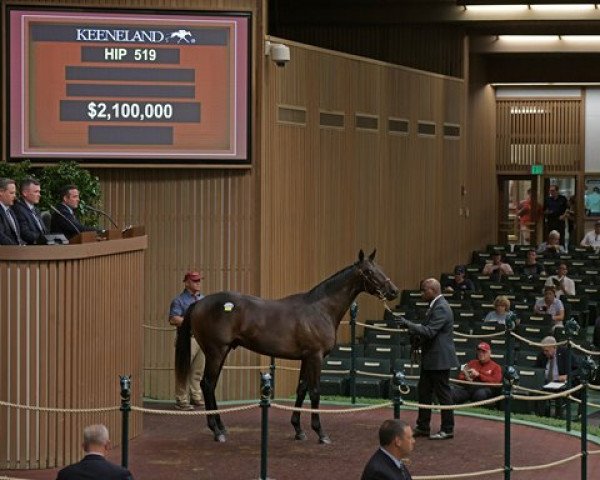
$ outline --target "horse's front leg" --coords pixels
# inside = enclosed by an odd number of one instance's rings
[[[296,392],[297,395],[295,403],[295,407],[302,407],[308,388],[305,371],[305,362],[303,359],[301,366],[298,384]],[[300,421],[301,413],[297,411],[294,411],[291,418],[291,422],[295,430],[295,440],[306,440],[306,434],[302,429]]]
[[[306,370],[309,395],[311,402],[311,409],[319,410],[320,400],[320,378],[322,358],[320,355],[318,357],[309,359]],[[320,420],[320,415],[317,413],[311,413],[311,427],[319,435],[319,443],[324,444],[330,444],[331,440],[329,436],[324,433]]]

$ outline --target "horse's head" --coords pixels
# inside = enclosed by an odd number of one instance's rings
[[[364,281],[364,290],[368,293],[372,295],[378,296],[382,299],[393,300],[398,296],[399,290],[390,279],[374,261],[376,249],[366,259],[362,248],[359,253],[358,261],[355,265]]]

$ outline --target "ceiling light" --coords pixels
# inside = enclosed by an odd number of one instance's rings
[[[515,43],[545,43],[554,42],[559,40],[559,35],[500,35],[497,40],[501,41]]]
[[[531,10],[542,12],[574,12],[588,11],[595,10],[596,6],[595,4],[531,4],[530,6]]]
[[[561,39],[568,42],[585,43],[596,43],[600,42],[600,35],[561,35]]]
[[[516,5],[465,5],[465,9],[470,12],[477,13],[500,13],[515,12],[524,11],[528,10],[528,4],[518,4]]]

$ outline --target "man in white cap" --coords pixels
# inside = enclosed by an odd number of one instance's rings
[[[193,336],[191,338],[191,366],[190,373],[185,383],[176,382],[176,403],[175,408],[182,410],[194,410],[193,405],[203,405],[200,383],[203,374],[205,362],[204,354]],[[191,305],[205,297],[200,292],[200,287],[203,277],[201,273],[197,271],[191,271],[186,273],[183,280],[185,287],[182,293],[175,298],[171,303],[169,314],[169,323],[179,328],[183,322],[185,313]]]

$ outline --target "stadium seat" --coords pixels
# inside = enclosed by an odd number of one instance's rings
[[[348,395],[348,387],[350,376],[348,372],[350,369],[350,358],[329,358],[324,359],[321,370],[326,372],[322,373],[320,379],[320,390],[322,395],[335,395],[344,396]],[[339,370],[340,373],[331,373]]]
[[[351,356],[352,349],[351,345],[344,344],[340,345],[336,345],[330,353],[328,358],[350,358]],[[356,357],[364,357],[364,345],[360,344],[355,344],[355,353]]]
[[[401,358],[408,355],[409,348],[408,345],[401,345],[379,344],[369,344],[365,349],[364,353],[365,357],[382,358],[390,360],[392,362],[397,358]]]
[[[528,389],[541,390],[545,382],[545,370],[542,368],[522,368],[518,369],[519,374],[519,380],[518,385]],[[541,402],[512,399],[512,406],[513,412],[518,413],[539,413],[541,408]],[[529,396],[535,398],[537,394],[515,389],[513,393],[525,396]]]
[[[372,358],[364,357],[357,360],[356,367],[357,371],[372,373],[380,375],[385,375],[388,377],[371,376],[357,373],[356,378],[356,396],[375,398],[389,398],[389,386],[391,375],[391,364],[390,360],[379,358]]]

